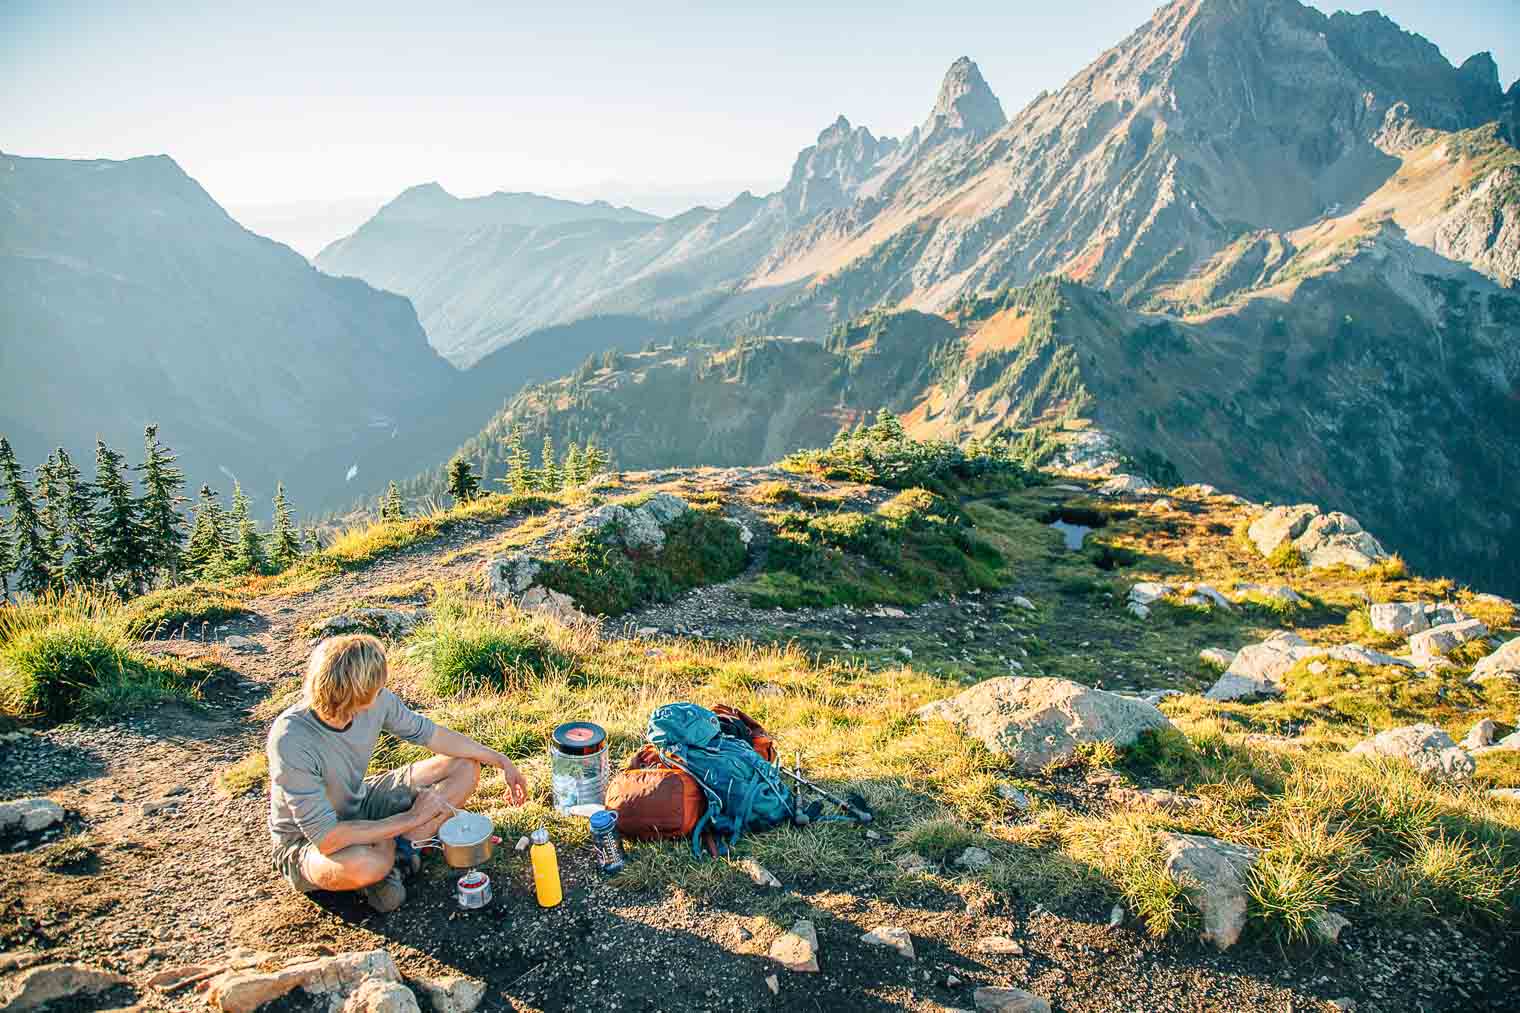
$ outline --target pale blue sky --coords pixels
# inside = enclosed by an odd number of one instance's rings
[[[235,4],[0,0],[0,148],[18,154],[112,158],[160,152],[171,155],[227,205],[390,196],[409,184],[435,179],[459,195],[516,188],[587,195],[601,184],[711,184],[767,190],[783,181],[795,153],[840,112],[878,133],[900,135],[925,116],[946,66],[963,53],[974,58],[1011,115],[1042,89],[1054,89],[1151,15],[1156,0],[942,3],[766,3],[718,5],[647,0],[643,3],[564,2],[555,4],[408,2]],[[1483,48],[1494,52],[1506,87],[1520,71],[1520,3],[1511,0],[1389,0],[1379,9],[1435,42],[1454,63]]]

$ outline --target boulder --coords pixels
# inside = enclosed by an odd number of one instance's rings
[[[1293,605],[1304,605],[1308,601],[1290,587],[1283,585],[1272,586],[1253,583],[1242,583],[1236,585],[1234,589],[1237,601],[1247,598],[1263,598],[1272,599]]]
[[[492,595],[499,598],[513,598],[526,592],[534,583],[542,567],[542,561],[523,552],[519,552],[506,556],[493,558],[486,563],[485,570],[486,583]]]
[[[1081,744],[1107,740],[1121,749],[1133,745],[1143,732],[1171,727],[1169,720],[1150,704],[1062,679],[1010,676],[986,680],[951,698],[920,707],[916,714],[923,719],[944,719],[954,724],[962,733],[978,740],[994,752],[1009,757],[1017,768],[1037,772],[1051,763],[1069,761]]]
[[[1263,642],[1240,649],[1221,677],[1205,695],[1212,700],[1225,701],[1280,695],[1282,691],[1281,679],[1299,661],[1323,654],[1323,649],[1312,646],[1295,634],[1280,630]]]
[[[1466,642],[1486,636],[1489,632],[1487,626],[1477,619],[1469,619],[1464,621],[1440,625],[1415,634],[1409,640],[1411,655],[1418,661],[1429,661],[1445,656]]]
[[[415,979],[415,983],[426,997],[435,1013],[474,1013],[484,998],[487,983],[478,979],[455,975],[436,979]]]
[[[1369,612],[1372,626],[1375,631],[1388,635],[1399,635],[1408,636],[1428,629],[1430,624],[1426,616],[1425,605],[1418,603],[1384,603],[1371,605]]]
[[[1381,544],[1369,533],[1364,530],[1355,518],[1340,512],[1334,512],[1313,517],[1302,533],[1293,540],[1308,567],[1312,569],[1343,565],[1359,570],[1367,569],[1388,556]]]
[[[401,975],[387,951],[377,949],[304,960],[276,970],[242,969],[230,970],[212,979],[207,987],[207,1001],[214,1008],[226,1013],[250,1013],[262,1005],[287,994],[299,987],[312,994],[334,996],[346,994],[371,978],[399,983]]]
[[[1148,606],[1138,601],[1130,600],[1126,606],[1127,611],[1138,618],[1145,619],[1149,617],[1151,609]]]
[[[896,926],[879,926],[860,936],[862,943],[895,949],[899,954],[911,960],[916,958],[915,952],[910,933],[906,929]]]
[[[1485,794],[1488,798],[1507,803],[1520,804],[1520,788],[1496,788],[1488,790]]]
[[[1164,835],[1166,872],[1182,884],[1184,897],[1199,911],[1203,921],[1202,937],[1222,951],[1237,943],[1246,921],[1247,901],[1247,875],[1259,852],[1252,848],[1201,835],[1171,833]]]
[[[266,652],[263,645],[253,638],[237,635],[233,635],[224,638],[221,643],[224,648],[240,654],[261,654]]]
[[[1167,585],[1155,582],[1139,582],[1131,588],[1128,595],[1129,600],[1148,606],[1167,597],[1173,590]]]
[[[1236,656],[1236,652],[1219,648],[1207,648],[1199,652],[1199,657],[1204,663],[1221,670],[1227,669],[1233,662]]]
[[[1427,620],[1430,626],[1437,626],[1452,623],[1460,623],[1473,618],[1456,605],[1445,604],[1439,605],[1425,605],[1424,608]]]
[[[404,636],[427,618],[428,612],[424,609],[359,608],[327,618],[312,628],[312,636],[320,638],[355,632],[371,632],[381,636],[396,638]]]
[[[748,548],[753,539],[753,533],[747,525],[737,519],[731,518],[722,518],[725,522],[735,527],[737,531],[741,544]]]
[[[34,797],[0,803],[0,832],[30,833],[42,830],[61,822],[64,818],[65,812],[62,806],[48,798]]]
[[[1129,474],[1122,474],[1114,476],[1101,484],[1096,491],[1101,495],[1113,497],[1129,495],[1139,495],[1158,491],[1158,487],[1147,479],[1143,477]]]
[[[670,493],[660,492],[639,506],[631,509],[617,504],[605,505],[594,510],[582,524],[586,528],[595,531],[611,528],[615,538],[629,551],[636,553],[656,553],[664,547],[664,528],[689,509],[685,501]]]
[[[974,846],[969,846],[955,859],[954,864],[969,871],[978,871],[992,865],[994,860],[990,852],[980,847]]]
[[[1470,749],[1470,754],[1475,757],[1494,752],[1507,752],[1520,751],[1520,733],[1511,733],[1486,746]]]
[[[797,920],[790,930],[775,938],[769,949],[769,956],[790,971],[813,973],[819,972],[817,935],[812,922],[808,920]]]
[[[1325,652],[1325,656],[1340,661],[1372,667],[1380,667],[1393,666],[1409,668],[1417,667],[1409,660],[1373,650],[1364,646],[1352,644],[1353,645],[1338,645]]]
[[[341,1008],[341,1013],[421,1013],[414,993],[404,985],[396,981],[377,978],[372,978],[362,982],[348,996]]]
[[[1454,742],[1446,732],[1426,722],[1384,731],[1358,744],[1349,751],[1352,755],[1389,757],[1408,761],[1422,773],[1437,779],[1465,782],[1471,776],[1475,768],[1472,758]]]
[[[1492,653],[1478,662],[1474,667],[1468,682],[1477,683],[1493,679],[1505,679],[1520,681],[1520,638],[1515,638],[1505,643]]]
[[[1469,752],[1492,745],[1500,735],[1500,725],[1492,719],[1486,718],[1477,722],[1468,732],[1460,744],[1461,748]]]
[[[1233,607],[1226,597],[1210,585],[1204,584],[1198,584],[1184,590],[1187,603],[1193,605],[1217,607],[1227,611],[1233,611]]]
[[[1255,519],[1248,528],[1247,535],[1262,556],[1270,556],[1282,543],[1294,541],[1305,531],[1311,520],[1320,514],[1319,507],[1310,503],[1294,506],[1281,506],[1271,508]]]
[[[129,983],[128,979],[118,974],[81,963],[56,963],[30,967],[0,985],[0,1009],[10,1013],[24,1013],[54,1002],[85,994],[95,994]]]
[[[524,594],[518,603],[520,608],[525,611],[547,616],[565,625],[577,625],[594,622],[590,617],[578,609],[570,596],[536,584]]]
[[[975,1008],[983,1013],[1050,1013],[1051,1008],[1049,1002],[1042,997],[1016,988],[996,987],[978,987],[975,991],[973,997]]]

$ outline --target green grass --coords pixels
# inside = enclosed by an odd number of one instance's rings
[[[268,757],[261,748],[250,753],[240,761],[225,768],[216,775],[217,785],[230,797],[237,797],[263,788],[268,778]]]
[[[938,441],[919,441],[903,434],[900,427],[879,422],[868,430],[842,435],[828,448],[798,451],[781,461],[782,469],[832,480],[846,480],[897,489],[926,488],[944,494],[980,492],[1021,488],[1031,477],[1007,442],[983,444],[973,449]]]
[[[551,638],[549,624],[506,607],[468,598],[459,589],[441,589],[434,603],[432,619],[408,637],[405,649],[408,660],[423,667],[427,689],[438,696],[453,696],[487,690],[502,690],[565,668],[570,660]]]
[[[198,635],[202,624],[213,625],[248,614],[241,598],[224,587],[213,584],[197,583],[155,591],[129,601],[123,612],[124,629],[129,636],[142,639],[170,636],[181,634],[193,638]]]
[[[126,633],[125,607],[114,599],[80,592],[29,599],[0,608],[0,713],[21,720],[63,721],[86,716],[104,716],[136,710],[166,701],[199,699],[201,685],[213,672],[206,667],[144,653]]]
[[[670,600],[684,590],[729,579],[742,572],[747,554],[736,526],[705,510],[692,508],[665,527],[665,543],[658,552],[634,555],[625,549],[612,530],[583,532],[558,541],[549,551],[549,560],[537,577],[539,584],[569,595],[583,612],[615,616],[644,603]]]

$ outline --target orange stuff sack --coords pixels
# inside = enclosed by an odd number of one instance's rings
[[[771,763],[776,763],[776,749],[774,741],[760,724],[748,715],[736,708],[721,704],[713,707],[713,712],[719,717],[721,726],[726,734],[732,734],[747,740],[761,757]],[[740,725],[744,731],[741,735]]]
[[[631,759],[627,768],[613,776],[607,787],[605,805],[618,813],[617,829],[621,835],[638,840],[688,839],[706,811],[707,801],[699,784],[688,774],[665,764],[653,746],[647,744]]]

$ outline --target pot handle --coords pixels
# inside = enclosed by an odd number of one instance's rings
[[[424,850],[430,848],[442,849],[443,845],[438,837],[411,842],[415,850]]]

